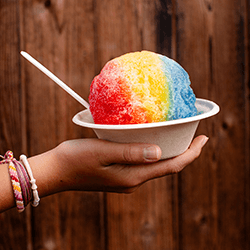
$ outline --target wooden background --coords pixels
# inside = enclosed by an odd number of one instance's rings
[[[189,73],[194,91],[198,97],[213,100],[222,108],[219,115],[201,122],[197,134],[206,134],[211,138],[203,151],[201,157],[179,174],[148,182],[131,195],[87,192],[66,192],[42,199],[41,204],[35,209],[29,207],[23,214],[18,214],[14,208],[0,215],[0,249],[50,250],[55,249],[118,250],[209,250],[250,250],[250,220],[249,105],[249,0],[58,0],[0,0],[0,151],[2,155],[10,148],[17,157],[23,152],[29,156],[41,153],[68,139],[95,136],[91,130],[85,130],[73,124],[70,119],[83,108],[78,103],[19,55],[20,50],[25,50],[34,56],[87,100],[89,92],[89,86],[93,78],[107,61],[124,53],[144,49],[164,54],[177,60]]]

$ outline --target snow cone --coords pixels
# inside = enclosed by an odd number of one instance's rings
[[[89,97],[90,109],[93,119],[96,124],[111,124],[115,125],[124,124],[136,124],[160,122],[190,117],[197,115],[197,110],[195,104],[196,98],[190,86],[190,80],[186,71],[175,61],[165,56],[152,52],[147,51],[129,53],[116,58],[106,63],[99,75],[94,78],[91,84]]]

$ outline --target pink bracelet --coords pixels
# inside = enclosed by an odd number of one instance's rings
[[[14,164],[16,168],[17,172],[20,181],[21,191],[22,189],[22,194],[24,202],[24,205],[27,206],[31,200],[32,199],[31,186],[29,181],[29,177],[25,168],[21,162],[17,161],[15,161]]]
[[[15,199],[16,205],[18,212],[20,212],[24,211],[25,208],[22,194],[22,190],[20,184],[20,182],[15,165],[15,164],[17,161],[13,156],[13,152],[8,150],[4,156],[0,156],[0,157],[4,159],[0,162],[0,164],[3,164],[8,163],[9,165],[8,169],[11,180],[13,191]]]

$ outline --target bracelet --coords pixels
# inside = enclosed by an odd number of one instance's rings
[[[40,199],[38,193],[37,189],[36,180],[34,179],[32,171],[29,164],[26,156],[25,155],[21,155],[20,157],[20,161],[22,162],[26,169],[30,179],[31,187],[31,188],[33,192],[33,198],[32,205],[33,207],[37,207],[39,204]]]
[[[5,155],[0,157],[4,159],[0,162],[0,164],[8,163],[9,164],[8,169],[11,180],[13,191],[15,199],[16,205],[18,212],[20,212],[24,211],[25,208],[23,200],[22,190],[20,184],[20,182],[15,165],[15,164],[17,161],[13,156],[13,152],[11,151],[7,151]]]
[[[32,198],[32,194],[31,189],[33,192],[33,200],[32,205],[35,207],[39,205],[40,197],[39,199],[37,188],[36,181],[33,176],[32,171],[29,164],[26,156],[21,154],[20,159],[22,162],[17,161],[14,157],[12,151],[7,151],[5,155],[4,156],[0,156],[4,160],[0,161],[0,165],[1,164],[9,163],[8,169],[11,180],[12,187],[15,199],[15,201],[18,212],[20,212],[24,211],[26,206],[28,205]]]
[[[15,161],[14,164],[16,168],[17,173],[20,181],[20,185],[21,187],[24,204],[25,208],[28,205],[32,198],[31,186],[29,181],[29,177],[27,172],[25,168],[21,162],[17,161]]]

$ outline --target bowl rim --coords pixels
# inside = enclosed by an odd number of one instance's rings
[[[168,121],[150,123],[136,124],[126,124],[118,125],[98,124],[86,122],[79,120],[79,116],[85,113],[90,112],[89,109],[86,109],[77,113],[73,118],[72,121],[76,124],[85,127],[95,129],[117,130],[132,129],[152,128],[166,126],[170,126],[198,121],[212,116],[217,114],[220,110],[219,106],[215,103],[212,101],[204,99],[198,98],[197,97],[196,102],[196,103],[204,106],[210,106],[210,110],[207,112],[202,113],[192,117],[184,118]]]

